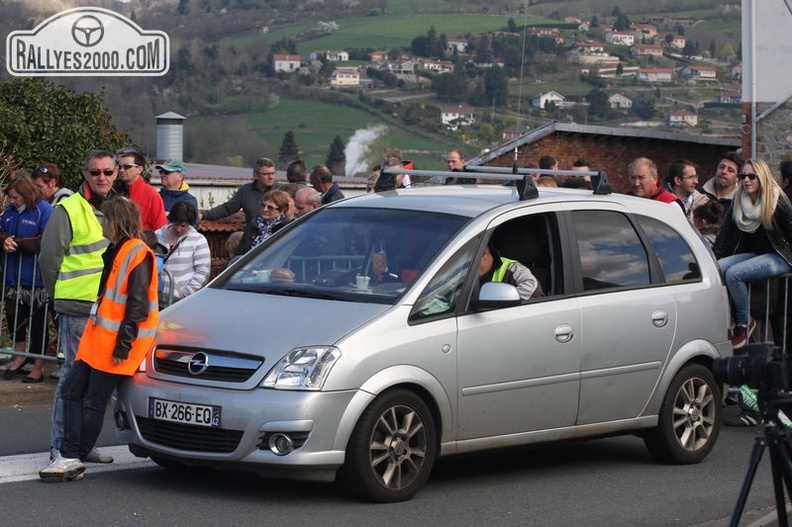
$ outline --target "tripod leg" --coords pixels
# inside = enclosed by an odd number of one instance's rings
[[[791,468],[783,464],[790,460],[784,459],[783,450],[787,446],[777,437],[773,437],[769,441],[772,475],[779,527],[788,527],[788,522],[785,497],[783,485],[785,480],[789,486],[789,474],[786,472]]]
[[[748,496],[751,486],[764,452],[767,442],[763,436],[757,436],[751,452],[749,467],[743,482],[738,499],[733,512],[730,523],[730,527],[738,527]]]

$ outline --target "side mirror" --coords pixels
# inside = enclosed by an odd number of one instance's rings
[[[521,304],[521,299],[518,291],[516,287],[509,284],[497,282],[487,282],[481,286],[478,296],[474,301],[473,304],[476,309],[495,309],[516,306]]]

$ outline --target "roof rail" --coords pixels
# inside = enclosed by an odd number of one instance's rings
[[[387,175],[405,174],[415,176],[440,177],[462,179],[477,179],[483,177],[492,180],[502,180],[508,185],[517,185],[521,200],[534,199],[539,195],[532,177],[527,177],[534,174],[553,175],[561,175],[569,177],[579,177],[590,176],[594,195],[607,195],[612,193],[612,188],[605,172],[601,171],[584,171],[519,168],[496,166],[471,166],[467,165],[460,171],[410,170],[397,167],[388,167],[382,169],[380,176]]]

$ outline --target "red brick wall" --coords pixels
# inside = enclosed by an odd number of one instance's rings
[[[540,157],[544,155],[552,155],[558,159],[560,169],[570,169],[575,160],[582,158],[589,162],[593,170],[604,170],[616,192],[626,192],[629,187],[627,180],[627,165],[637,157],[648,157],[656,163],[661,177],[666,177],[668,163],[679,158],[686,158],[697,164],[701,185],[711,177],[723,153],[730,149],[727,147],[659,139],[556,132],[532,144],[523,145],[518,152],[518,163],[520,167],[530,164],[537,166]],[[512,166],[513,152],[496,159],[492,164],[503,166]]]

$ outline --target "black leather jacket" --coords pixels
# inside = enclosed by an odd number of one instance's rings
[[[780,196],[775,210],[773,220],[773,229],[765,230],[771,243],[777,254],[786,260],[788,264],[792,266],[792,206],[788,200]],[[742,252],[739,247],[744,233],[738,228],[733,219],[733,205],[726,211],[722,228],[713,245],[713,251],[717,258],[721,258]]]

